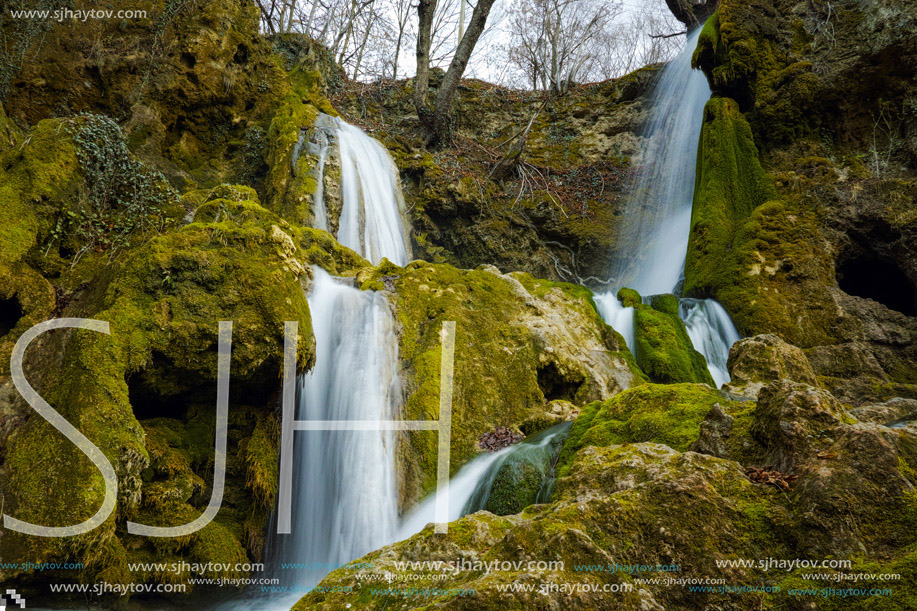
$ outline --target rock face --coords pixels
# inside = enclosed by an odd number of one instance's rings
[[[705,112],[685,287],[687,294],[716,297],[730,312],[744,334],[773,333],[804,350],[817,377],[841,400],[862,405],[896,396],[915,397],[914,363],[917,337],[914,302],[917,279],[913,254],[915,223],[912,215],[917,169],[912,128],[906,119],[916,99],[913,39],[904,33],[917,17],[913,9],[897,2],[843,2],[828,11],[788,1],[750,3],[723,0],[703,30],[694,60],[707,74],[715,95]]]
[[[757,397],[760,390],[768,383],[779,380],[788,380],[808,384],[814,386],[818,383],[804,352],[800,349],[785,342],[776,335],[767,334],[740,340],[731,347],[727,365],[732,379],[725,390],[753,399]]]
[[[522,271],[544,278],[600,287],[606,280],[616,219],[634,167],[641,162],[643,127],[649,117],[645,100],[660,66],[655,64],[613,81],[576,87],[569,95],[550,100],[542,109],[543,97],[471,80],[462,83],[456,99],[454,140],[443,149],[432,153],[420,149],[415,111],[411,103],[412,81],[385,83],[337,93],[333,99],[347,120],[361,125],[387,145],[401,171],[414,228],[414,252],[426,259],[470,269],[488,263],[506,271]],[[520,166],[502,180],[491,178],[491,171],[509,146],[507,142],[535,117]]]
[[[691,29],[703,24],[716,10],[720,0],[666,0],[666,4],[675,17]]]

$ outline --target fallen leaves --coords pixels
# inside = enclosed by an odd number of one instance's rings
[[[746,477],[753,482],[768,485],[772,485],[782,491],[789,491],[794,483],[798,479],[798,475],[789,475],[773,470],[772,466],[760,467],[748,466],[745,471]]]
[[[479,446],[483,449],[491,452],[495,452],[511,445],[523,439],[523,434],[504,426],[498,426],[493,431],[483,434],[479,441]]]

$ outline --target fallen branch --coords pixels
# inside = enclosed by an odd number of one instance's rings
[[[686,35],[688,31],[681,31],[679,32],[671,33],[669,34],[651,35],[648,37],[655,39],[664,39],[671,38],[679,36]]]

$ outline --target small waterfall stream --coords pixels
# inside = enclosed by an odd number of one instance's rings
[[[616,286],[633,288],[645,297],[655,294],[680,292],[690,231],[698,144],[703,120],[703,109],[711,94],[706,78],[702,72],[691,67],[691,59],[701,31],[699,26],[688,37],[686,48],[662,70],[652,96],[652,115],[645,131],[646,147],[640,172],[635,178],[618,233],[611,271]],[[710,300],[682,299],[679,310],[695,349],[705,356],[711,374],[718,386],[729,381],[726,361],[730,347],[740,336],[722,305]],[[633,351],[634,345],[633,308],[626,308],[616,299],[616,291],[595,295],[595,300],[603,319],[623,336]]]
[[[318,180],[319,185],[314,197],[314,226],[329,231],[329,223],[322,178],[329,149],[327,142],[329,133],[336,143],[341,167],[341,190],[342,206],[337,234],[338,241],[374,263],[378,263],[384,257],[399,265],[404,265],[410,260],[407,233],[403,217],[404,201],[397,168],[383,145],[357,127],[325,114],[319,116],[316,125],[317,153],[319,157]]]

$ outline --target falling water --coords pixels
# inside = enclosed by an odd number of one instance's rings
[[[693,199],[697,149],[702,125],[703,109],[711,94],[706,78],[701,71],[692,69],[691,60],[700,32],[698,27],[689,37],[685,49],[662,70],[652,95],[650,120],[644,133],[646,144],[642,168],[634,179],[618,233],[611,271],[618,285],[633,288],[643,295],[671,293],[683,272],[688,243]]]
[[[341,168],[341,187],[342,207],[337,235],[340,243],[354,250],[374,263],[378,263],[384,257],[401,266],[410,261],[406,227],[403,219],[404,203],[398,170],[384,146],[357,127],[338,119],[321,114],[316,124],[317,145],[321,152],[321,138],[329,131],[336,142]],[[314,222],[316,227],[328,230],[329,226],[322,182],[326,150],[324,154],[319,152],[320,173],[319,184],[314,199]]]
[[[696,28],[688,37],[686,48],[662,70],[651,100],[652,116],[645,133],[646,145],[642,168],[634,180],[630,197],[625,206],[622,225],[617,234],[616,249],[612,264],[612,277],[616,286],[633,288],[643,296],[677,292],[682,281],[691,223],[697,152],[703,118],[703,109],[711,94],[706,78],[701,71],[692,69],[691,58],[702,28]],[[729,349],[739,335],[725,310],[718,303],[684,299],[680,310],[694,347],[705,356],[711,373],[718,386],[729,380],[726,364]],[[634,348],[633,308],[623,308],[613,292],[595,296],[602,317],[625,338],[630,348]]]
[[[600,315],[605,322],[620,333],[624,338],[627,346],[634,351],[635,341],[634,318],[634,307],[625,307],[618,299],[614,293],[602,293],[594,296],[594,300],[598,309]]]
[[[741,338],[726,310],[716,300],[683,298],[679,305],[679,313],[685,324],[686,329],[694,347],[705,356],[709,370],[717,386],[729,382],[730,378],[727,367],[727,359],[731,345]]]
[[[393,437],[391,431],[310,431],[298,433],[293,461],[296,474],[293,498],[294,508],[292,534],[281,537],[284,562],[305,563],[310,567],[285,576],[283,580],[300,585],[317,583],[327,572],[391,541],[398,523]],[[398,410],[397,341],[389,305],[381,294],[351,287],[316,267],[314,285],[309,301],[316,347],[316,366],[302,378],[297,418],[301,420],[347,420],[382,421],[396,419]]]
[[[486,504],[496,476],[503,464],[512,459],[525,459],[529,457],[539,462],[544,453],[556,454],[561,443],[568,433],[572,423],[567,422],[557,425],[534,435],[521,442],[492,453],[483,454],[475,458],[463,467],[450,481],[448,520],[452,521],[470,513],[483,509]],[[398,539],[407,538],[418,532],[427,524],[435,521],[435,495],[431,495],[406,515],[399,530]],[[538,500],[546,500],[550,495],[550,490],[553,478],[547,477]]]

